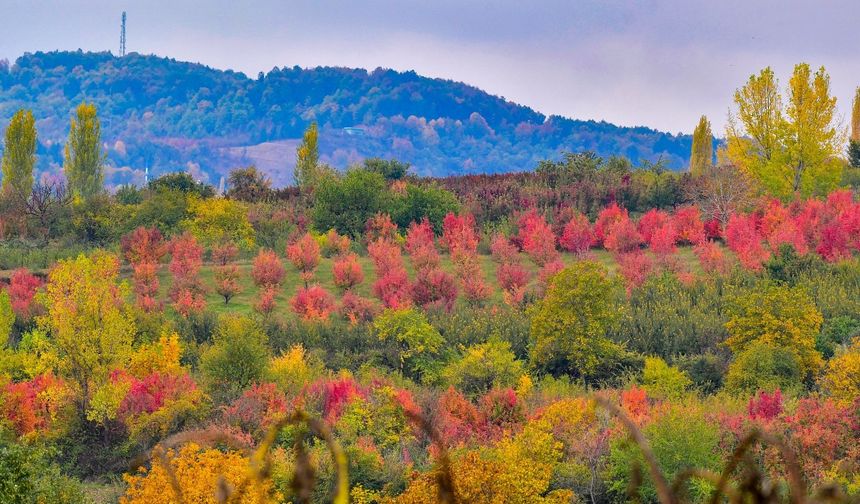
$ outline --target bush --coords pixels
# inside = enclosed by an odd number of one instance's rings
[[[201,368],[211,394],[218,399],[225,400],[233,397],[253,383],[259,381],[264,375],[269,358],[269,352],[266,334],[250,318],[234,316],[225,316],[220,319],[211,346],[205,350],[201,358]]]
[[[521,361],[517,360],[511,350],[511,344],[497,339],[493,339],[488,342],[468,347],[461,358],[449,364],[442,371],[441,375],[444,383],[454,387],[469,396],[474,397],[484,394],[495,388],[499,389],[515,387],[524,374],[524,367]]]
[[[650,396],[659,399],[663,399],[676,400],[682,397],[690,386],[692,382],[686,373],[673,366],[669,366],[664,360],[657,357],[646,357],[644,366],[642,379],[643,387]]]

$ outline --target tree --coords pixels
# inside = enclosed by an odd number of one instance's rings
[[[76,117],[71,120],[68,142],[65,147],[64,169],[69,189],[76,198],[87,199],[97,194],[103,190],[103,164],[106,157],[102,150],[100,123],[95,105],[83,102],[76,108]]]
[[[440,334],[427,320],[426,316],[422,312],[411,309],[387,309],[374,320],[373,327],[380,341],[393,343],[390,348],[396,353],[391,363],[401,371],[415,378],[421,378],[431,371],[437,360],[437,354],[442,348],[444,340]]]
[[[314,190],[313,222],[316,229],[322,231],[331,229],[355,239],[360,237],[367,221],[376,214],[388,211],[390,199],[385,181],[380,174],[361,169],[351,169],[341,177],[325,177]]]
[[[787,104],[784,105],[773,70],[768,67],[750,78],[744,87],[736,91],[737,118],[730,116],[727,132],[727,153],[730,160],[736,163],[768,192],[783,199],[798,195],[823,194],[836,187],[841,178],[841,164],[837,157],[843,140],[836,124],[835,110],[836,98],[831,96],[829,77],[823,67],[812,74],[808,64],[802,63],[795,66],[787,91]]]
[[[698,176],[705,172],[705,170],[713,164],[713,137],[709,120],[703,115],[700,119],[693,133],[689,171],[694,176]]]
[[[335,308],[334,297],[326,290],[318,285],[313,285],[309,287],[300,287],[291,301],[291,305],[295,313],[299,315],[305,320],[326,321]]]
[[[288,258],[300,273],[300,275],[307,289],[308,282],[313,278],[314,272],[319,264],[321,258],[319,245],[315,238],[309,233],[305,233],[300,239],[286,247],[286,254]]]
[[[586,378],[594,374],[607,359],[619,352],[621,348],[606,337],[607,333],[620,319],[616,283],[608,278],[607,270],[599,264],[591,261],[580,261],[566,268],[553,277],[545,297],[532,308],[530,337],[533,344],[531,359],[535,366],[554,375],[571,374]]]
[[[296,166],[294,172],[294,178],[296,185],[303,189],[314,188],[317,181],[319,160],[318,139],[318,128],[316,122],[312,122],[309,127],[305,130],[302,142],[297,149],[296,156]]]
[[[816,372],[822,364],[821,356],[815,348],[815,339],[819,332],[822,322],[822,315],[808,294],[800,288],[766,282],[733,298],[727,308],[729,319],[725,326],[730,336],[725,343],[736,356],[755,343],[761,343],[787,350],[797,356],[802,376]]]
[[[35,153],[37,142],[37,136],[34,116],[30,110],[20,109],[12,118],[5,134],[4,148],[2,162],[2,191],[7,192],[12,191],[19,197],[25,200],[31,195],[34,180],[33,173],[36,158]]]
[[[442,370],[441,375],[445,382],[472,397],[482,395],[495,388],[505,388],[514,387],[525,374],[523,363],[517,359],[511,350],[511,343],[495,338],[487,342],[468,347],[461,358],[450,363]]]
[[[119,262],[115,256],[103,253],[90,256],[81,255],[76,258],[59,261],[49,275],[44,294],[40,294],[42,303],[46,308],[46,314],[39,319],[40,326],[49,332],[58,351],[61,375],[72,380],[79,387],[77,401],[81,415],[88,413],[91,397],[95,389],[107,381],[110,372],[125,365],[130,355],[132,340],[135,333],[135,324],[125,302],[128,295],[127,284],[119,282]]]
[[[253,165],[243,168],[238,168],[231,171],[228,177],[228,189],[226,195],[229,198],[247,202],[256,202],[266,199],[271,193],[271,181]]]
[[[224,198],[219,197],[199,200],[193,200],[189,206],[190,218],[182,222],[182,226],[204,245],[209,247],[223,244],[227,242],[237,244],[244,249],[250,249],[254,244],[254,230],[248,219],[248,209],[245,204]]]
[[[855,168],[860,168],[860,87],[858,87],[855,93],[855,96],[853,102],[851,122],[851,130],[849,144],[849,161],[851,166]]]
[[[752,202],[752,185],[748,175],[733,164],[721,163],[707,167],[693,183],[691,189],[691,197],[702,211],[706,219],[716,219],[722,227],[726,226],[731,215],[745,209]]]
[[[280,260],[274,251],[265,249],[261,249],[253,260],[252,273],[253,280],[256,286],[263,288],[276,287],[280,285],[285,275],[285,270]]]
[[[821,381],[824,390],[839,403],[847,406],[853,403],[860,395],[860,337],[855,337],[851,345],[829,361]]]
[[[364,160],[364,168],[369,171],[381,174],[387,180],[399,180],[406,176],[410,168],[410,164],[393,159],[387,160],[376,157],[374,158],[368,158]]]
[[[667,364],[664,360],[658,357],[646,357],[642,376],[643,386],[649,396],[659,399],[663,399],[676,400],[682,397],[692,383],[687,373]]]
[[[201,369],[211,390],[216,391],[226,397],[245,389],[253,383],[260,381],[264,374],[269,358],[268,342],[266,335],[252,319],[241,316],[231,315],[220,317],[217,329],[213,335],[212,345],[204,351],[201,357]]]

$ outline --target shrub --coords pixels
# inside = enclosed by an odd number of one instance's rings
[[[333,262],[332,267],[333,276],[335,285],[339,288],[347,291],[364,281],[364,272],[355,254],[347,254],[339,257]]]
[[[291,300],[291,304],[294,312],[301,316],[305,320],[316,320],[323,321],[327,320],[334,309],[334,299],[332,295],[319,285],[313,285],[306,288],[299,288],[294,296]]]
[[[642,243],[642,238],[637,231],[635,226],[630,219],[625,217],[612,223],[606,230],[603,244],[607,250],[618,253],[624,253],[631,252],[639,248]]]
[[[643,387],[650,396],[659,399],[677,400],[683,396],[692,383],[686,373],[673,366],[669,366],[664,360],[658,357],[646,357],[642,377]]]
[[[493,339],[488,342],[471,346],[465,349],[463,356],[447,365],[442,371],[441,375],[445,383],[454,387],[473,398],[486,393],[490,390],[508,388],[516,386],[525,373],[523,363],[516,359],[508,342]]]
[[[581,255],[587,252],[591,247],[595,239],[594,233],[586,216],[580,213],[576,213],[564,226],[559,241],[559,245],[570,252]]]
[[[680,243],[696,245],[705,240],[705,231],[698,207],[694,206],[686,206],[676,210],[672,217],[672,223]]]
[[[285,271],[280,259],[274,251],[265,249],[261,249],[253,260],[252,273],[251,271],[252,278],[256,286],[263,288],[274,288],[279,287],[285,276]]]
[[[418,305],[423,307],[436,306],[442,306],[446,311],[450,311],[453,307],[457,297],[457,287],[454,279],[450,274],[438,268],[420,270],[412,287],[412,299]]]
[[[527,285],[529,280],[529,273],[520,263],[501,263],[497,269],[497,280],[504,293],[505,301],[511,305],[518,305],[522,303]]]
[[[378,338],[391,348],[392,355],[389,359],[389,364],[409,376],[416,378],[422,378],[432,373],[438,363],[438,354],[441,350],[444,340],[437,330],[431,326],[423,313],[410,309],[387,309],[375,319],[373,326]]]
[[[201,370],[212,395],[222,399],[231,397],[262,378],[269,360],[269,353],[266,335],[252,319],[245,317],[232,315],[220,318],[211,346],[204,351],[201,357]]]
[[[309,232],[307,233],[298,240],[292,244],[287,246],[286,253],[288,258],[294,266],[300,273],[300,275],[306,286],[313,277],[314,272],[319,264],[320,260],[320,248],[318,243]]]

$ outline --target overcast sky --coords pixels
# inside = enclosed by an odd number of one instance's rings
[[[845,125],[854,88],[860,84],[860,0],[731,0],[709,1],[673,0],[499,0],[495,1],[443,0],[300,1],[180,0],[69,0],[46,2],[35,0],[0,0],[0,57],[12,60],[27,51],[61,49],[118,50],[121,10],[128,11],[128,50],[199,62],[221,69],[232,68],[252,76],[275,67],[331,65],[368,68],[385,67],[463,81],[545,113],[584,119],[601,119],[621,125],[645,125],[672,132],[690,132],[701,114],[709,115],[720,137],[733,92],[752,73],[768,65],[774,66],[784,86],[793,65],[802,61],[827,67]]]

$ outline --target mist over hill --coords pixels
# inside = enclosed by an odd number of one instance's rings
[[[601,156],[622,155],[635,161],[664,159],[675,170],[687,166],[691,140],[689,136],[668,134],[644,127],[620,127],[606,122],[584,121],[542,114],[463,83],[424,77],[412,72],[324,67],[305,69],[297,67],[276,68],[255,77],[161,57],[133,53],[121,58],[111,54],[79,52],[26,53],[13,63],[0,62],[0,120],[4,126],[19,107],[33,109],[39,134],[38,169],[45,174],[59,173],[72,109],[83,100],[96,102],[101,120],[107,155],[107,183],[142,183],[146,167],[151,176],[184,169],[200,179],[215,184],[233,167],[254,163],[270,175],[276,185],[290,184],[297,140],[311,121],[319,122],[321,160],[341,169],[366,157],[393,157],[411,163],[416,174],[438,176],[471,173],[495,173],[534,169],[539,160],[558,157],[565,151],[593,150]]]

